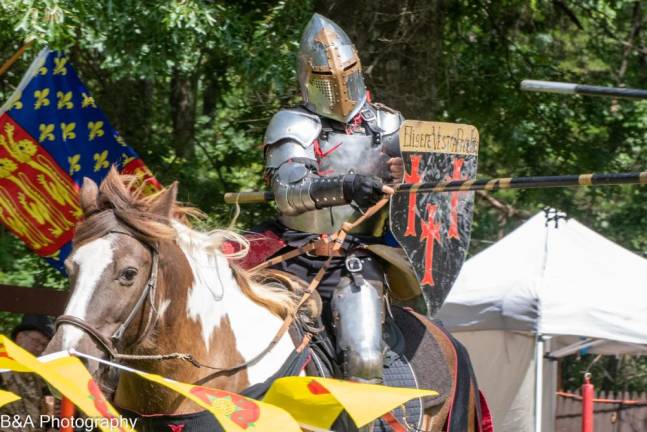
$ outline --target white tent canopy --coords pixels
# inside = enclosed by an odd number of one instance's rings
[[[549,339],[552,353],[560,357],[582,349],[605,353],[634,353],[644,351],[647,344],[647,260],[606,239],[573,219],[547,220],[545,212],[540,212],[500,241],[466,261],[454,286],[437,317],[466,345],[472,356],[478,378],[491,402],[496,426],[510,425],[499,430],[531,431],[532,411],[516,405],[528,406],[528,391],[537,386],[536,400],[542,400],[541,390],[547,385],[546,391],[552,390],[555,382],[540,386],[533,385],[534,379],[541,379],[542,361],[530,378],[526,372],[537,363],[533,358],[544,354],[543,340]],[[551,418],[550,410],[544,410],[545,418]],[[555,379],[552,373],[547,375],[548,381]],[[552,430],[545,422],[543,430]]]

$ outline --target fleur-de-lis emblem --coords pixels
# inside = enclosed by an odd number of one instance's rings
[[[41,75],[46,75],[48,71],[48,70],[46,66],[43,66],[39,68],[38,73]]]
[[[84,92],[82,92],[82,108],[85,108],[89,106],[96,108],[96,105],[93,97],[89,95],[88,95]]]
[[[117,132],[115,132],[115,139],[121,146],[126,147],[127,147],[127,145],[123,137]]]
[[[95,122],[90,121],[89,123],[88,121],[89,139],[90,141],[94,140],[96,137],[100,137],[104,136],[103,125],[103,121],[99,121]]]
[[[60,261],[60,250],[57,250],[57,251],[51,254],[46,256],[48,258],[56,261]]]
[[[104,150],[103,152],[94,154],[94,160],[96,161],[94,167],[94,171],[96,172],[103,168],[108,168],[109,164],[107,160],[108,154],[108,150]]]
[[[57,94],[58,101],[57,104],[57,108],[60,109],[66,108],[67,109],[72,109],[74,105],[73,106],[72,97],[72,91],[69,91],[65,93],[61,91],[58,91]]]
[[[81,155],[80,154],[76,154],[69,157],[68,156],[69,169],[69,173],[71,177],[75,172],[79,172],[81,169],[81,167],[79,163]]]
[[[128,156],[126,153],[122,153],[123,165],[124,167],[136,158],[132,156]]]
[[[60,126],[63,140],[65,141],[69,139],[75,139],[76,137],[75,128],[76,124],[74,123],[61,123]]]
[[[66,75],[67,73],[66,64],[68,59],[65,57],[57,57],[59,58],[54,58],[55,66],[53,73],[55,75]]]
[[[50,91],[49,88],[45,88],[41,90],[37,90],[34,92],[34,96],[36,99],[35,106],[34,104],[35,109],[39,109],[44,106],[49,106],[50,104],[48,97]]]
[[[44,123],[39,125],[40,136],[39,137],[39,142],[43,142],[47,140],[52,141],[54,141],[55,138],[53,133],[54,129],[54,124],[44,124]]]
[[[22,109],[23,105],[22,101],[19,99],[18,99],[13,103],[12,108],[14,109],[18,109],[16,110]]]

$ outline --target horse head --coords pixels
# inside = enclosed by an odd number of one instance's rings
[[[151,200],[144,200],[129,188],[128,179],[122,178],[113,169],[99,188],[91,179],[85,178],[81,192],[81,205],[85,218],[77,227],[73,243],[73,249],[65,263],[72,293],[62,320],[57,321],[57,331],[48,347],[47,352],[72,349],[104,359],[110,358],[112,353],[127,350],[136,342],[144,341],[152,330],[152,322],[166,305],[157,303],[163,296],[164,282],[150,286],[151,279],[158,276],[159,264],[153,265],[157,258],[159,246],[166,247],[174,237],[174,231],[170,224],[177,188],[175,184]],[[88,367],[91,373],[101,381],[98,364],[90,361]]]
[[[236,234],[226,231],[201,232],[188,227],[184,215],[197,212],[180,207],[176,202],[177,184],[152,197],[144,197],[133,185],[131,177],[120,176],[114,168],[99,187],[91,180],[85,179],[81,192],[81,205],[85,218],[77,225],[71,254],[66,262],[72,293],[64,314],[57,321],[57,330],[46,351],[73,350],[100,358],[126,362],[132,366],[182,381],[206,384],[236,391],[270,376],[294,347],[290,340],[283,340],[257,364],[220,374],[208,369],[201,369],[181,360],[154,361],[150,356],[179,352],[189,354],[201,363],[224,369],[253,357],[263,343],[269,342],[295,303],[287,293],[251,282],[248,278],[233,271],[220,247],[228,238],[245,247],[245,241]],[[175,412],[195,409],[158,387],[129,374],[119,376],[116,398],[121,405],[139,412]],[[106,389],[115,388],[114,374],[105,373],[108,369],[90,360],[87,367],[99,385]]]

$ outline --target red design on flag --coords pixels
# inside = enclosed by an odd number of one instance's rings
[[[451,208],[450,213],[450,225],[448,231],[448,238],[460,239],[458,228],[458,211],[459,195],[465,192],[451,192],[450,204]],[[464,161],[464,159],[457,159],[453,161],[453,172],[451,178],[448,178],[448,180],[463,180],[461,172]]]
[[[307,387],[310,392],[315,395],[328,394],[330,393],[325,387],[318,382],[314,380],[313,380],[308,383]]]
[[[404,236],[416,236],[415,212],[417,204],[417,193],[414,191],[409,192],[409,197],[407,215],[407,225]],[[420,165],[421,155],[411,155],[411,174],[405,172],[404,179],[404,183],[414,184],[420,182],[419,165]]]
[[[98,386],[94,380],[90,379],[87,384],[87,388],[92,396],[94,406],[101,415],[107,419],[111,420],[116,419],[110,412],[109,405],[103,394]],[[124,428],[120,426],[118,430],[124,432]]]
[[[79,204],[78,187],[67,173],[63,171],[51,155],[27,132],[6,113],[0,117],[0,220],[19,238],[33,250],[42,256],[51,256],[72,239],[74,226],[81,216],[82,212]],[[48,127],[53,125],[44,125],[43,134],[50,134]]]
[[[191,389],[191,393],[195,395],[209,405],[213,405],[216,400],[221,399],[229,399],[236,409],[229,417],[232,421],[242,428],[246,429],[260,418],[260,407],[255,403],[237,394],[215,389],[204,387],[196,386]]]
[[[141,159],[132,159],[126,163],[121,172],[123,174],[129,174],[137,176],[145,185],[145,193],[147,194],[156,192],[162,189],[162,186]]]
[[[421,236],[421,240],[426,240],[425,247],[425,269],[424,276],[421,282],[424,285],[434,286],[435,284],[433,278],[433,259],[435,242],[440,242],[440,225],[435,222],[435,217],[437,209],[437,205],[427,204],[428,222],[421,221],[421,227],[422,231]]]

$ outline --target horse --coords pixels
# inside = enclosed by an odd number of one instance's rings
[[[180,381],[239,393],[272,379],[293,355],[300,342],[281,330],[287,318],[295,315],[298,299],[293,292],[269,283],[260,283],[232,264],[247,253],[250,244],[244,237],[230,230],[202,231],[191,227],[188,218],[199,211],[177,204],[177,182],[154,196],[144,196],[131,177],[121,175],[113,168],[99,186],[86,177],[80,191],[80,203],[85,218],[76,226],[72,251],[65,262],[72,292],[63,316],[58,318],[56,333],[45,351],[74,350],[104,359],[120,360],[132,367]],[[456,375],[470,366],[463,363],[451,338],[430,321],[410,311],[399,309],[400,321],[408,321],[404,353],[422,378],[418,380],[442,395],[426,405],[419,425],[423,431],[478,430],[478,392],[474,380]],[[200,407],[176,393],[130,373],[115,374],[97,362],[87,361],[88,370],[120,411],[133,416],[157,421],[157,427],[195,420],[196,427],[185,427],[183,431],[204,430],[205,420],[210,428],[217,430],[215,420]],[[224,243],[237,244],[238,252],[223,253]],[[438,358],[433,367],[419,354]],[[168,355],[168,353],[188,353],[191,357]],[[467,382],[466,390],[460,388],[460,382]],[[457,419],[451,428],[452,412]]]

